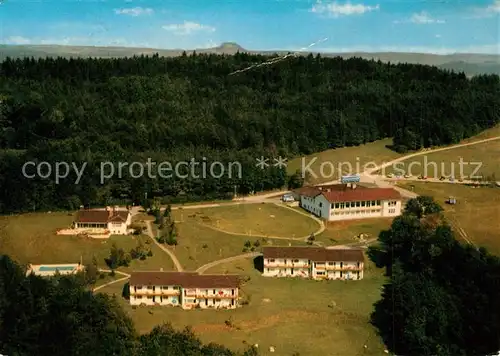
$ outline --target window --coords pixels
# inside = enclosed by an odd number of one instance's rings
[[[319,206],[321,209],[322,206],[322,202],[319,202]]]
[[[142,299],[142,298],[141,294],[140,296],[136,296],[136,299]]]
[[[360,202],[358,202],[360,201],[356,202],[356,207],[360,207]]]
[[[340,202],[340,209],[344,209],[345,205],[343,201],[341,204]]]
[[[213,290],[213,294],[216,294],[216,290],[214,288]]]
[[[395,213],[395,209],[390,209],[387,211],[391,214],[394,214]]]
[[[276,261],[273,259],[269,259],[268,262],[273,263]]]
[[[362,207],[365,207],[366,202],[364,201],[362,201],[361,204]]]
[[[335,203],[335,208],[338,209],[340,205],[339,203]]]
[[[142,289],[142,286],[136,286],[135,288],[139,290]]]
[[[148,291],[149,290],[153,290],[153,286],[147,286]]]
[[[216,300],[214,299],[212,299],[212,303],[215,304],[216,302]]]
[[[233,290],[232,288],[231,292],[234,297],[235,292],[234,288]],[[359,266],[359,263],[358,264]]]
[[[208,306],[208,299],[205,299],[205,305]]]
[[[315,273],[318,275],[325,275],[325,272],[323,271]]]
[[[292,262],[297,263],[300,261],[297,259],[296,259]]]
[[[380,200],[377,200],[376,202],[377,206],[380,206]]]
[[[147,296],[147,299],[153,299],[153,297],[151,296]]]
[[[334,266],[334,262],[328,262],[328,265],[332,266],[333,264]]]

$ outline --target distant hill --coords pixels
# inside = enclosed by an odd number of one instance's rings
[[[0,62],[7,57],[17,58],[22,57],[32,57],[36,58],[43,57],[97,57],[101,58],[126,57],[137,55],[151,55],[157,52],[160,56],[171,57],[182,55],[183,52],[190,53],[194,51],[198,53],[233,54],[240,52],[268,55],[276,54],[283,55],[290,52],[281,50],[271,51],[248,50],[233,42],[226,42],[217,47],[205,49],[194,49],[190,50],[178,49],[160,49],[148,48],[114,47],[72,46],[48,45],[0,45]],[[384,62],[399,63],[403,62],[416,64],[433,65],[445,69],[464,72],[470,76],[480,74],[500,74],[500,55],[458,53],[449,55],[443,55],[416,53],[382,52],[377,53],[354,52],[350,53],[320,53],[327,57],[339,56],[344,58],[357,57],[378,60]],[[302,52],[305,56],[311,52]],[[319,52],[312,52],[314,54]]]

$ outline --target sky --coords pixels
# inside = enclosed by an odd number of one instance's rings
[[[336,1],[295,0],[51,0],[0,0],[0,44],[46,44],[142,47],[165,49],[189,49],[215,47],[224,42],[236,42],[245,49],[256,50],[285,50],[296,51],[323,39],[327,39],[310,47],[311,50],[333,52],[363,51],[367,52],[384,51],[431,53],[443,54],[459,52],[500,54],[500,0],[368,0]]]

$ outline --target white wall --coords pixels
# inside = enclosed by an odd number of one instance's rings
[[[164,305],[179,306],[185,309],[191,309],[197,306],[204,308],[236,308],[238,305],[238,288],[230,288],[225,289],[215,288],[215,294],[213,289],[198,289],[194,288],[186,289],[181,288],[176,290],[174,286],[156,286],[149,288],[143,286],[139,290],[138,286],[130,286],[130,305]],[[138,295],[140,292],[141,296]]]
[[[387,200],[382,202],[383,209],[382,214],[382,216],[387,217],[397,216],[401,215],[402,204],[401,200]]]

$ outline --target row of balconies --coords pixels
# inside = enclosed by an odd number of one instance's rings
[[[198,294],[194,294],[192,295],[186,295],[185,297],[195,298],[200,299],[236,299],[237,295],[226,294],[220,295],[214,295]],[[153,293],[131,292],[131,296],[136,296],[134,297],[142,296],[151,297],[156,296],[154,297],[176,296],[180,296],[180,292],[176,294],[154,293]]]
[[[315,270],[319,270],[336,271],[361,271],[364,269],[361,267],[349,267],[331,266],[328,266],[324,267],[315,267]]]
[[[264,267],[283,267],[300,268],[309,268],[310,266],[310,264],[306,264],[288,263],[267,263],[269,264],[264,264]]]

